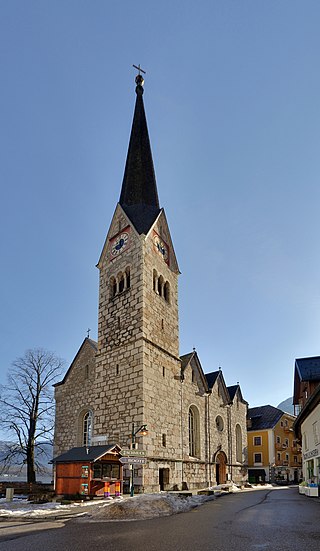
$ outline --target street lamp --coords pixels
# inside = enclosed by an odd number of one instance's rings
[[[136,436],[145,436],[148,434],[147,425],[145,424],[141,425],[138,429],[135,430],[135,427],[133,422],[132,424],[131,441],[131,449],[135,449],[136,440]],[[130,496],[133,497],[134,495],[134,472],[133,465],[131,465],[130,489]]]

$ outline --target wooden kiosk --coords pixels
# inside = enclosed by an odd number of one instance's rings
[[[61,455],[54,458],[52,462],[54,465],[54,475],[55,491],[56,495],[73,496],[78,495],[92,497],[98,496],[103,497],[116,496],[122,494],[122,466],[120,462],[120,452],[121,448],[117,445],[98,445],[100,446],[80,447],[73,448]]]

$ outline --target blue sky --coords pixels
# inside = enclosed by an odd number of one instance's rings
[[[144,97],[161,205],[165,208],[181,272],[179,290],[181,355],[196,347],[205,372],[222,368],[227,384],[239,382],[250,405],[277,404],[292,393],[294,358],[320,354],[319,170],[320,122],[319,99],[320,5],[318,1],[256,1],[155,1],[3,0],[0,4],[0,34],[1,100],[0,104],[1,266],[0,324],[1,350],[0,382],[4,382],[11,362],[28,348],[44,347],[64,358],[68,367],[90,327],[92,339],[97,337],[98,260],[114,209],[119,197],[135,100],[133,62],[147,70]]]

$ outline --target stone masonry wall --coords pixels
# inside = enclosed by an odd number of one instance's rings
[[[54,443],[54,457],[73,447],[82,445],[81,438],[81,431],[79,425],[81,421],[81,412],[90,409],[94,412],[92,397],[94,393],[95,379],[95,350],[87,338],[83,344],[70,369],[67,377],[64,383],[55,387],[56,415]]]

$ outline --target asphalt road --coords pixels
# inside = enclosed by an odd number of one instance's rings
[[[297,488],[280,488],[233,494],[221,497],[187,513],[156,519],[142,521],[120,522],[90,521],[83,519],[31,523],[18,522],[0,522],[0,551],[81,551],[85,550],[106,551],[200,551],[206,550],[223,551],[308,551],[320,549],[320,500],[299,495]]]

